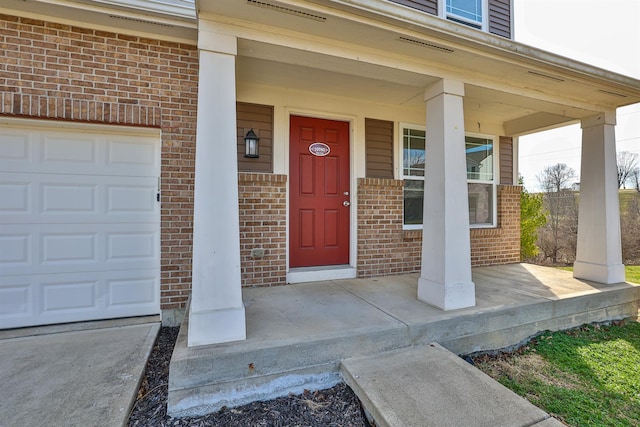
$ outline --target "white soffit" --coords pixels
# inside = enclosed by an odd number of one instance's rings
[[[437,78],[452,77],[476,85],[572,105],[586,107],[598,106],[608,110],[640,101],[640,81],[581,63],[503,38],[469,28],[386,1],[353,0],[349,2],[328,1],[310,2],[297,1],[217,0],[198,0],[199,16],[204,19],[216,21],[230,29],[235,28],[238,38],[313,50],[313,41],[322,39],[337,50],[343,48],[360,49],[364,62],[368,56],[386,56],[390,62],[396,61],[396,68],[412,67],[417,71],[422,67],[425,73]]]

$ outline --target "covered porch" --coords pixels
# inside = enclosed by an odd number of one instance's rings
[[[517,136],[577,122],[583,126],[583,163],[576,277],[609,284],[623,281],[615,172],[615,108],[640,100],[640,82],[485,33],[415,12],[388,1],[319,2],[288,2],[286,7],[259,2],[205,1],[198,2],[200,68],[195,168],[192,293],[189,321],[189,345],[195,347],[247,338],[249,295],[264,291],[242,289],[238,195],[238,164],[236,105],[240,102],[264,105],[273,110],[272,158],[266,173],[284,182],[283,221],[277,236],[284,248],[278,256],[284,261],[288,282],[292,271],[292,181],[296,177],[291,168],[292,117],[300,116],[334,120],[348,124],[348,187],[334,193],[346,196],[335,209],[351,215],[345,233],[347,260],[331,265],[312,265],[314,275],[332,268],[358,275],[362,229],[358,180],[372,178],[367,150],[367,119],[380,119],[394,124],[389,180],[402,184],[404,177],[399,129],[406,122],[425,129],[428,148],[424,167],[424,209],[421,229],[410,231],[422,237],[420,274],[410,279],[418,282],[411,298],[427,314],[432,310],[423,301],[443,311],[481,306],[472,274],[469,228],[468,166],[465,162],[466,135],[471,133],[513,141],[513,157],[496,167],[489,186],[517,183]],[[501,225],[496,220],[486,226],[488,233],[500,233]],[[518,245],[517,231],[509,243]],[[400,223],[399,233],[405,234],[404,224]]]
[[[341,360],[435,342],[457,354],[504,348],[516,345],[543,330],[560,330],[591,322],[600,322],[638,316],[640,285],[623,282],[605,285],[573,278],[571,272],[528,264],[507,265],[474,268],[472,277],[476,287],[476,306],[449,313],[416,300],[418,274],[362,279],[348,279],[298,284],[280,287],[243,289],[247,320],[247,339],[243,341],[194,347],[187,347],[187,323],[183,323],[171,363],[169,389],[169,412],[175,416],[205,413],[254,401],[329,387],[340,381]]]

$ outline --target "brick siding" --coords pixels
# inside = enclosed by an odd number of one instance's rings
[[[161,213],[161,305],[162,309],[183,308],[190,292],[191,276],[193,199],[198,63],[196,46],[144,38],[0,14],[0,46],[3,58],[0,62],[0,115],[26,118],[49,119],[119,125],[156,127],[162,130]]]
[[[403,181],[390,179],[368,178],[360,178],[358,182],[358,256],[357,277],[371,277],[407,273],[419,270],[421,250],[420,241],[413,236],[409,236],[405,239],[403,229]]]
[[[403,230],[403,181],[386,179],[366,179],[358,179],[358,277],[372,277],[420,271],[422,230]],[[498,228],[475,228],[470,231],[472,266],[503,264],[520,262],[520,186],[502,186],[498,187]]]
[[[242,286],[272,286],[285,284],[286,278],[286,224],[287,220],[286,209],[287,196],[286,189],[287,176],[283,175],[256,173],[246,173],[240,172],[238,176],[240,221],[240,246]],[[264,256],[260,258],[253,257],[251,253],[253,249],[264,249]]]
[[[472,266],[480,266],[520,262],[520,199],[521,187],[516,185],[498,185],[498,228],[481,228],[471,229],[471,250]]]

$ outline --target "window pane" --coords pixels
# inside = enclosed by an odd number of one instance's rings
[[[470,224],[493,224],[493,184],[468,183],[469,214],[470,220]]]
[[[447,0],[446,5],[446,12],[474,22],[482,23],[482,0]]]
[[[493,167],[494,163],[493,158],[493,140],[489,139],[472,137],[466,137],[466,154],[467,178],[471,180],[493,181]]]
[[[422,224],[423,220],[423,209],[424,181],[418,180],[405,180],[404,193],[404,224],[408,225],[415,224]]]
[[[403,172],[404,176],[424,176],[425,162],[425,131],[405,128],[403,131]]]

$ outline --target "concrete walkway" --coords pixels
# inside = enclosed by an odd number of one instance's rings
[[[388,352],[373,356],[343,360],[341,370],[342,376],[360,399],[378,427],[405,427],[410,426],[431,427],[463,426],[486,427],[542,427],[563,426],[563,424],[529,402],[506,388],[438,344],[422,346]]]
[[[103,328],[60,332],[65,329],[59,325],[48,330],[57,332],[47,334],[47,327],[0,332],[0,427],[29,426],[83,426],[119,427],[128,421],[129,411],[137,393],[138,386],[160,326],[158,322],[126,326],[111,326],[114,322],[95,323]]]

